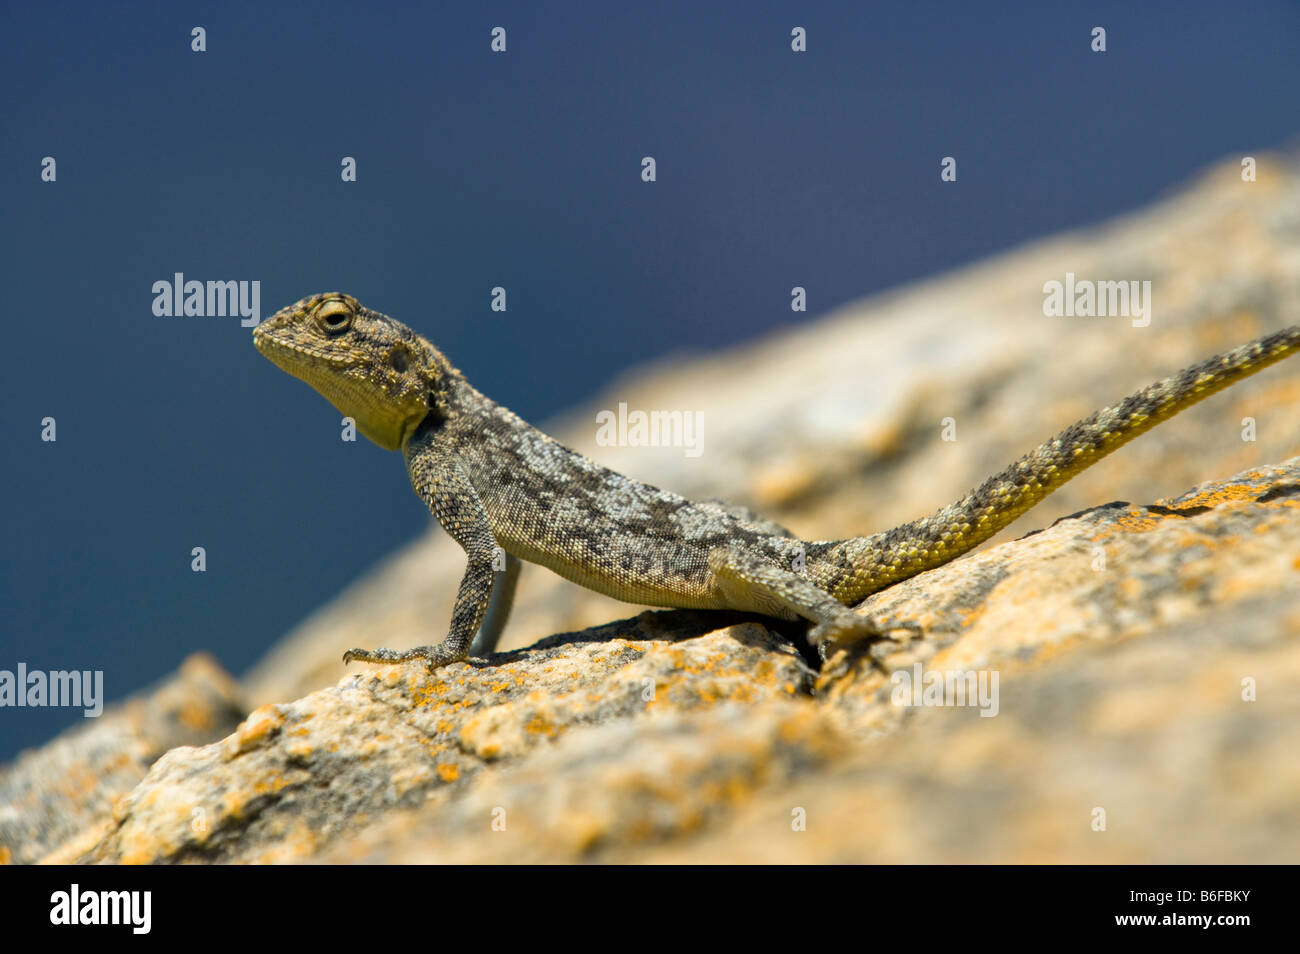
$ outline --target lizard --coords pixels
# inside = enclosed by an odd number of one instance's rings
[[[493,651],[510,612],[521,560],[542,565],[578,584],[624,601],[673,608],[740,610],[784,620],[809,620],[807,639],[825,662],[837,649],[916,624],[878,620],[853,609],[869,595],[961,556],[998,532],[1062,485],[1132,439],[1205,398],[1300,350],[1300,325],[1294,325],[1195,364],[1093,413],[1032,450],[958,500],[929,515],[883,532],[841,540],[806,541],[744,508],[692,500],[628,478],[575,452],[478,391],[432,343],[405,325],[339,292],[309,296],[275,313],[252,331],[256,348],[277,366],[315,388],[381,449],[402,451],[412,487],[439,523],[465,552],[467,563],[444,640],[405,651],[350,648],[342,660],[387,664],[421,659],[429,670]]]

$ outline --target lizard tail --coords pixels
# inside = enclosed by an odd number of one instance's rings
[[[844,605],[852,605],[884,587],[946,563],[990,538],[1069,480],[1126,443],[1209,396],[1300,350],[1300,325],[1292,326],[1187,368],[1077,422],[1027,454],[959,500],[926,517],[878,534],[830,543],[822,553],[809,555],[814,581]]]

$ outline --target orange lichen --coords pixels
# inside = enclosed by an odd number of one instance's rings
[[[232,738],[233,744],[233,754],[237,755],[259,747],[263,744],[281,728],[284,718],[275,704],[267,704],[255,710],[240,724]]]
[[[535,734],[539,734],[554,738],[559,733],[559,728],[554,724],[539,714],[535,714],[530,720],[525,727],[525,731]]]
[[[426,708],[439,702],[440,698],[450,690],[450,686],[445,681],[437,681],[413,685],[410,690],[414,705],[418,708]]]
[[[757,693],[754,687],[750,684],[742,682],[736,685],[732,692],[730,697],[733,701],[749,703],[758,701]]]

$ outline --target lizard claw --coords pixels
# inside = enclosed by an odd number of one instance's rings
[[[379,663],[395,663],[411,657],[411,653],[401,653],[393,650],[385,649],[367,650],[358,648],[354,648],[346,651],[343,655],[342,660],[345,665],[352,661]]]
[[[807,638],[815,646],[822,661],[826,662],[839,650],[863,641],[884,636],[892,630],[906,630],[915,637],[923,633],[922,627],[914,621],[888,620],[879,621],[869,616],[856,614],[850,614],[832,621],[819,623],[809,630]]]

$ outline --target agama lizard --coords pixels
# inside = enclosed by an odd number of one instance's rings
[[[564,446],[483,395],[425,337],[343,293],[308,297],[278,312],[254,329],[254,344],[270,361],[314,387],[382,449],[402,451],[414,490],[468,556],[447,635],[441,643],[404,651],[351,649],[343,659],[390,664],[419,658],[431,669],[481,653],[491,652],[508,617],[520,560],[538,563],[586,587],[622,600],[666,607],[738,610],[812,622],[808,638],[825,660],[836,647],[902,627],[851,610],[868,595],[960,556],[995,534],[1064,483],[1122,445],[1206,397],[1300,350],[1300,324],[1275,332],[1157,382],[1065,429],[955,502],[929,516],[878,534],[837,541],[806,542],[746,510],[712,502],[696,502],[625,477]]]

